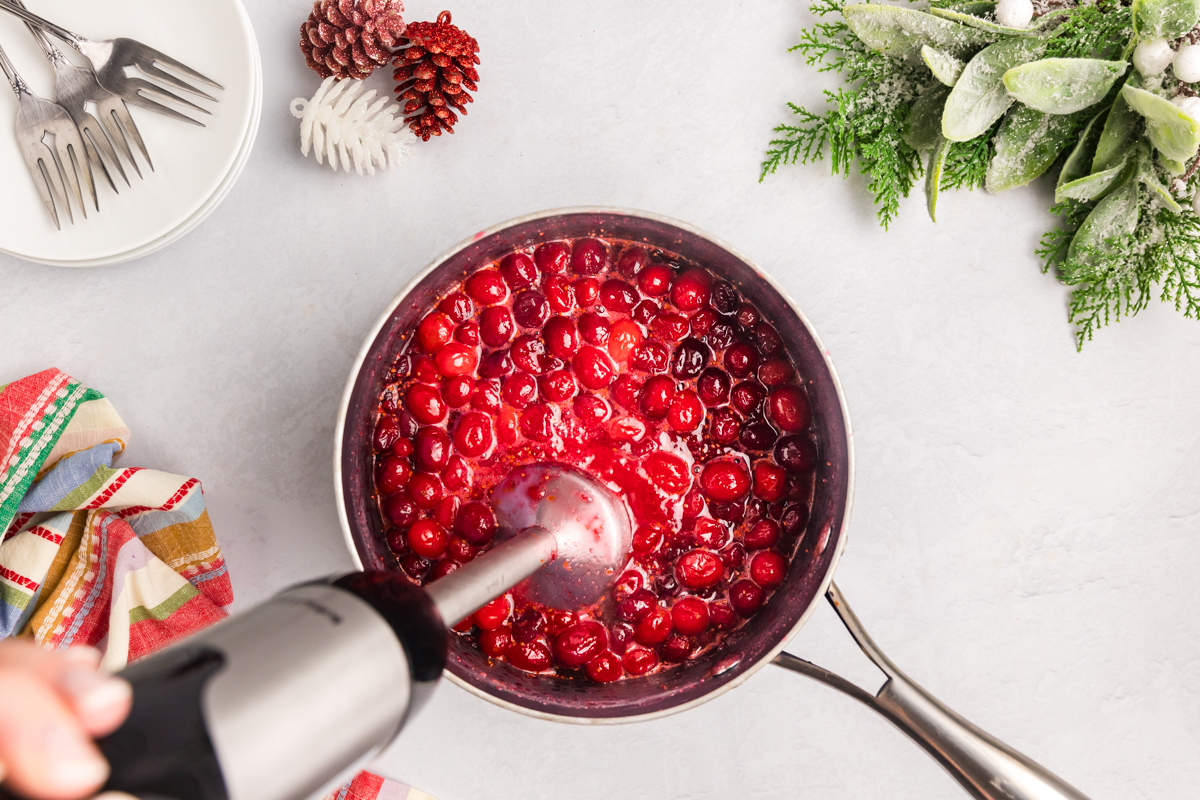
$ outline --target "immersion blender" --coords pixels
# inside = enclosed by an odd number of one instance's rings
[[[596,602],[616,579],[627,558],[632,536],[628,513],[614,494],[586,474],[566,466],[546,463],[516,468],[492,492],[498,524],[495,547],[423,589],[397,574],[384,572],[357,573],[301,584],[120,672],[133,686],[133,710],[124,725],[97,743],[113,769],[104,790],[126,792],[142,800],[303,800],[344,780],[387,745],[431,694],[445,663],[449,628],[520,582],[522,597],[556,608],[573,609]]]

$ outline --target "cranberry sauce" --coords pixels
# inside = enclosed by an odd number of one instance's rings
[[[587,238],[548,242],[482,265],[439,301],[407,336],[380,398],[375,432],[376,490],[395,566],[420,585],[442,577],[488,548],[497,524],[488,502],[491,490],[516,464],[553,460],[582,468],[609,486],[625,503],[635,528],[631,557],[608,597],[596,605],[568,612],[540,607],[511,592],[495,599],[455,628],[491,657],[524,670],[608,682],[669,667],[708,649],[760,610],[784,577],[807,523],[817,456],[808,397],[777,330],[731,284],[668,253],[628,243]]]

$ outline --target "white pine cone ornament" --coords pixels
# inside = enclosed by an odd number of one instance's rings
[[[405,28],[402,16],[404,8],[401,0],[317,0],[309,17],[302,26],[300,46],[310,67],[324,78],[331,77],[363,79],[370,75],[374,69],[387,63]]]
[[[319,165],[327,158],[331,167],[336,171],[340,165],[347,173],[353,168],[361,176],[365,171],[374,176],[376,167],[382,170],[398,165],[416,139],[405,119],[395,117],[400,106],[393,104],[384,109],[391,99],[385,95],[374,100],[377,92],[372,90],[360,95],[364,84],[358,80],[338,80],[332,76],[325,79],[311,100],[296,98],[291,105],[292,114],[301,120],[301,153],[307,157],[311,145]]]

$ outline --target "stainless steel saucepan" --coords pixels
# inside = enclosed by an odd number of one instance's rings
[[[341,523],[352,558],[364,569],[399,569],[384,540],[382,520],[372,496],[372,437],[378,396],[403,339],[438,298],[470,272],[509,251],[551,240],[588,236],[635,241],[667,250],[729,279],[778,328],[807,387],[814,411],[813,427],[821,454],[809,524],[784,582],[764,608],[716,650],[657,674],[604,685],[528,674],[505,663],[492,663],[479,651],[455,636],[448,657],[448,676],[465,689],[506,708],[545,719],[579,723],[637,722],[689,709],[737,686],[769,662],[810,676],[874,708],[926,750],[974,797],[984,800],[1086,800],[1084,795],[1040,766],[964,720],[907,677],[875,645],[831,579],[845,544],[853,490],[852,433],[841,387],[825,347],[806,318],[768,274],[727,244],[686,224],[643,212],[600,208],[574,208],[528,215],[480,232],[429,265],[390,305],[369,335],[355,363],[342,402],[336,433],[335,482]],[[829,601],[863,652],[886,674],[887,681],[875,695],[814,664],[782,651],[811,615],[823,596]]]

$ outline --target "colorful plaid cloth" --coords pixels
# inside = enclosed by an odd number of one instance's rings
[[[224,618],[232,599],[232,589],[197,480],[141,468],[113,468],[113,461],[124,450],[130,432],[106,398],[53,368],[0,387],[0,599],[0,640],[12,635],[29,636],[50,647],[90,644],[104,651],[103,667],[112,671]],[[329,797],[335,800],[432,800],[429,795],[364,771]]]

